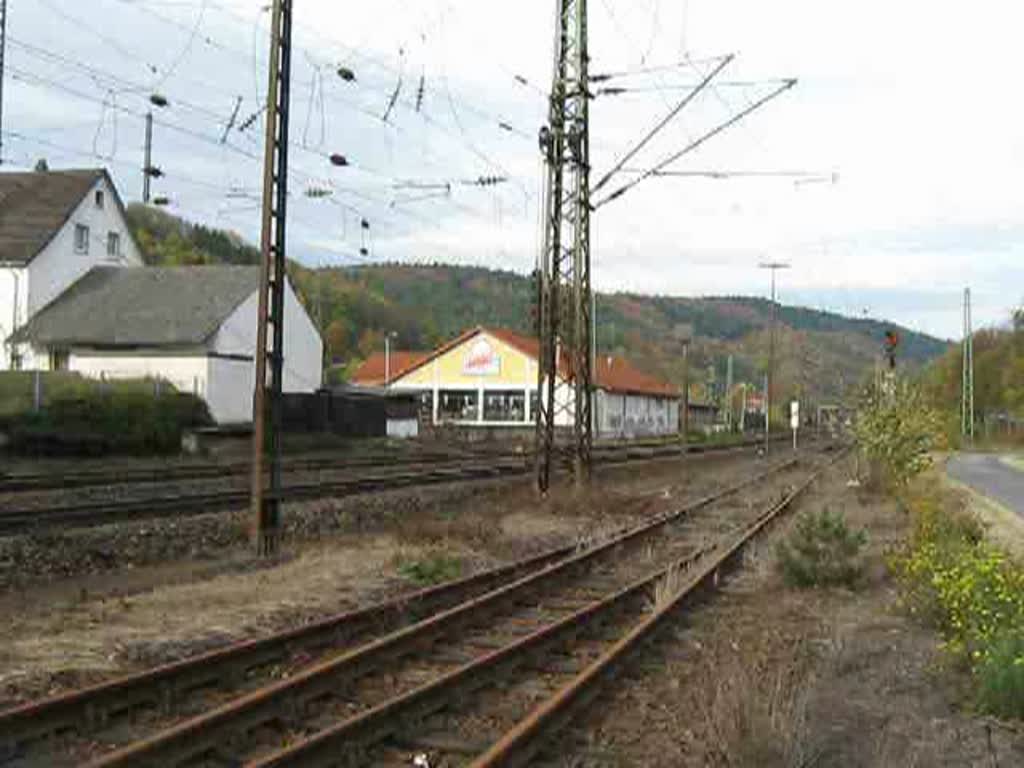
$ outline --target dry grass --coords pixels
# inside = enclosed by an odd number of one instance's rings
[[[737,655],[730,656],[724,661],[705,668],[706,702],[702,715],[712,748],[707,753],[708,765],[735,768],[765,768],[814,765],[816,752],[810,743],[808,719],[809,655],[802,644],[795,647],[791,658],[782,663],[777,660],[768,668],[760,669],[757,665],[746,663]]]
[[[501,526],[494,517],[480,513],[464,511],[449,515],[418,514],[397,517],[394,524],[395,538],[401,546],[426,547],[440,547],[464,545],[476,551],[491,551],[501,536]]]
[[[661,610],[673,601],[680,593],[685,585],[686,568],[677,563],[669,567],[653,586],[652,600],[654,610]]]
[[[8,618],[5,644],[0,652],[0,689],[43,672],[67,670],[112,670],[123,666],[126,661],[147,663],[185,654],[189,649],[211,642],[264,633],[296,618],[352,607],[367,595],[387,588],[393,574],[393,562],[398,548],[391,537],[362,537],[350,547],[311,550],[290,561],[254,571],[226,574],[202,582],[176,585],[128,597],[87,598],[54,602],[41,611],[18,613]],[[353,582],[361,585],[359,591],[352,589]]]

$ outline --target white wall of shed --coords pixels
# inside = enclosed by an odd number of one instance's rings
[[[69,359],[69,370],[91,378],[112,380],[123,379],[159,378],[168,382],[181,392],[194,394],[205,399],[207,395],[208,379],[208,368],[205,350],[196,350],[192,353],[163,354],[157,350],[140,350],[126,353],[80,350],[72,350]]]
[[[117,204],[113,187],[101,176],[74,210],[60,231],[28,265],[27,297],[28,317],[33,315],[62,293],[93,267],[102,265],[143,266],[143,260],[130,235],[128,226]],[[74,246],[75,228],[79,224],[89,227],[90,240],[88,254],[77,253]],[[107,256],[107,238],[109,232],[116,232],[120,237],[121,256],[117,260]],[[104,194],[104,205],[99,209],[95,203],[95,192],[101,188]]]
[[[212,416],[220,424],[250,422],[252,418],[252,405],[255,377],[254,367],[252,361],[211,357],[208,360],[208,383],[206,400]]]
[[[318,332],[289,283],[285,285],[284,349],[284,370],[283,391],[288,392],[312,392],[319,388],[322,382],[323,344]],[[256,325],[258,313],[258,292],[253,292],[225,321],[212,339],[211,352],[228,355],[242,355],[252,358],[248,363],[252,370],[247,390],[251,416],[251,397],[255,382]]]
[[[598,437],[622,437],[626,438],[674,434],[678,432],[679,403],[677,399],[672,398],[598,390],[596,403]]]

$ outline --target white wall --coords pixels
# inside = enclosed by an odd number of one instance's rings
[[[604,437],[629,437],[673,434],[678,432],[679,400],[670,398],[618,393],[599,390],[597,394],[597,427],[598,435]]]
[[[73,350],[69,359],[69,369],[92,378],[122,379],[151,377],[166,380],[181,392],[192,393],[204,398],[207,394],[208,378],[208,369],[205,351],[197,349],[192,353],[163,354],[155,350],[134,352],[130,354],[100,351]]]
[[[29,263],[28,298],[28,314],[32,315],[58,296],[94,266],[103,265],[142,266],[142,258],[130,236],[127,224],[120,212],[112,187],[101,177],[73,212],[65,225],[47,246]],[[89,253],[85,254],[74,252],[74,235],[76,223],[90,227]],[[121,254],[120,260],[107,257],[107,234],[112,231],[120,234]],[[97,207],[94,200],[94,193],[98,189],[104,190],[104,205],[102,209]]]
[[[19,328],[28,321],[28,272],[25,268],[0,267],[0,370],[8,370],[11,366],[10,347],[5,342],[17,326]],[[27,350],[25,345],[20,345],[20,350],[24,356]],[[17,286],[17,298],[14,292]],[[15,310],[18,311],[15,319]]]
[[[217,355],[246,356],[246,360],[211,358],[211,395],[220,410],[231,413],[234,421],[251,419],[252,401],[255,379],[256,326],[258,312],[258,293],[255,292],[230,315],[212,340],[211,349]],[[284,373],[283,388],[285,392],[313,392],[322,385],[323,346],[318,332],[289,283],[286,282],[284,332]],[[244,404],[245,415],[239,418]]]
[[[244,423],[252,420],[252,404],[255,376],[254,367],[251,361],[209,357],[208,362],[208,382],[206,400],[213,418],[220,423]]]
[[[320,388],[322,381],[323,345],[317,330],[305,311],[289,283],[286,283],[285,297],[284,340],[285,361],[284,392],[310,392]],[[258,294],[255,292],[232,313],[214,337],[211,347],[212,351],[221,354],[255,356],[256,344],[256,323],[258,311]]]

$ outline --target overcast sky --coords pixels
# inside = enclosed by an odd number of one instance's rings
[[[781,301],[897,321],[944,337],[959,337],[961,292],[972,286],[976,325],[1001,323],[1024,297],[1024,226],[1017,190],[1024,175],[1024,108],[1016,97],[1024,52],[1016,39],[1024,25],[1024,7],[995,0],[961,3],[865,0],[856,4],[782,0],[590,0],[592,74],[622,74],[602,85],[629,88],[629,93],[594,99],[591,132],[595,181],[727,54],[736,57],[628,167],[647,169],[778,87],[779,78],[799,78],[798,85],[670,167],[682,171],[802,172],[808,177],[652,178],[594,214],[596,287],[682,295],[766,294],[768,279],[757,263],[768,258],[792,263],[779,280]],[[289,255],[308,264],[350,264],[370,260],[445,261],[527,271],[534,266],[541,235],[538,216],[542,168],[535,134],[545,120],[553,51],[555,0],[377,0],[361,3],[296,0]],[[127,200],[140,199],[144,112],[154,91],[171,103],[155,110],[154,161],[167,175],[153,184],[173,212],[257,239],[262,120],[239,130],[260,107],[265,84],[268,15],[261,0],[9,0],[3,156],[7,165],[29,167],[41,156],[56,167],[108,164]],[[508,183],[484,187],[468,183],[483,176],[508,176]],[[351,167],[333,169],[327,158],[335,151],[348,157]],[[355,73],[354,83],[337,76],[339,65]]]

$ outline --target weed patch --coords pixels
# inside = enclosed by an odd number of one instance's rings
[[[861,554],[867,543],[867,534],[865,530],[854,531],[849,528],[842,512],[834,512],[826,507],[817,512],[804,512],[797,519],[793,532],[779,543],[777,553],[779,563],[785,582],[791,586],[804,587],[843,585],[853,587],[860,579],[864,569]]]
[[[436,553],[419,559],[402,561],[398,566],[398,572],[404,578],[419,586],[428,586],[456,579],[462,574],[462,563],[460,559],[443,553]]]
[[[905,494],[904,501],[912,516],[913,532],[906,546],[891,557],[891,566],[900,583],[904,603],[910,613],[936,626],[943,636],[945,650],[972,670],[976,681],[979,707],[987,713],[1005,717],[1024,717],[1024,566],[984,539],[982,526],[976,518],[934,490],[920,486]]]

